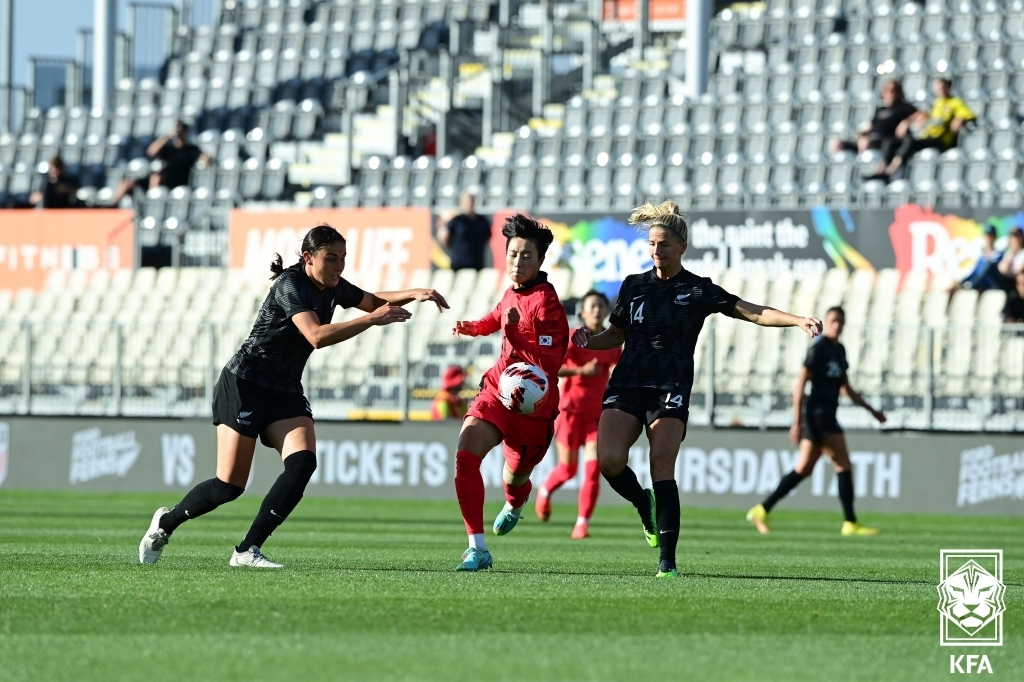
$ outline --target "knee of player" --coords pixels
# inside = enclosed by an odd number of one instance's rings
[[[316,454],[308,450],[293,452],[284,460],[285,468],[293,470],[307,477],[311,477],[316,470],[317,466]]]

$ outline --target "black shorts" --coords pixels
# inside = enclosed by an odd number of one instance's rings
[[[224,368],[214,389],[213,404],[213,421],[215,425],[224,424],[245,437],[254,438],[259,437],[262,443],[268,447],[275,447],[265,438],[265,430],[271,424],[277,421],[298,417],[313,417],[308,400],[301,393],[292,393],[270,389],[238,377]]]
[[[688,409],[690,396],[687,394],[675,393],[655,388],[630,388],[624,389],[608,388],[604,395],[602,409],[616,409],[632,415],[645,426],[649,426],[658,419],[672,418],[681,420],[685,425],[688,421]]]
[[[802,423],[802,439],[806,439],[816,444],[822,443],[828,434],[837,433],[842,434],[843,431],[836,418],[836,413],[830,410],[824,411],[811,410],[804,413]]]

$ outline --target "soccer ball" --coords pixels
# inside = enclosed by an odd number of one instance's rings
[[[499,391],[502,404],[511,411],[522,414],[529,414],[534,412],[543,404],[548,392],[548,379],[541,367],[521,362],[509,365],[502,373],[499,380]]]

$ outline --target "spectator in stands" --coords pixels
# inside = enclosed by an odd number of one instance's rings
[[[894,174],[916,153],[927,148],[935,148],[941,152],[950,149],[956,145],[957,137],[964,124],[975,120],[976,116],[961,98],[951,96],[952,81],[944,76],[933,80],[933,91],[936,97],[930,115],[919,111],[901,123],[897,129],[897,135],[901,140],[893,158],[880,172],[884,179],[888,179]]]
[[[462,388],[467,374],[461,367],[454,365],[447,368],[442,378],[442,389],[431,403],[431,420],[439,421],[449,419],[463,419],[467,413],[468,405],[466,401],[459,396],[459,392]]]
[[[973,270],[961,283],[962,287],[975,289],[980,292],[995,288],[1001,288],[1001,278],[998,268],[1003,254],[995,249],[997,234],[995,227],[991,224],[987,224],[984,229],[984,247]]]
[[[896,136],[897,128],[903,121],[917,112],[917,108],[907,102],[900,82],[896,80],[887,80],[882,87],[881,96],[883,104],[876,109],[873,119],[863,129],[858,132],[855,141],[834,138],[830,142],[830,153],[835,154],[845,150],[861,153],[869,149],[880,149],[887,162],[891,161],[899,141]]]
[[[1011,290],[1017,275],[1024,271],[1024,230],[1019,227],[1014,227],[1009,231],[1007,248],[998,265],[998,271],[1003,279],[1005,289]]]
[[[186,123],[179,120],[176,125],[174,134],[163,135],[152,142],[145,152],[149,158],[162,160],[163,165],[162,169],[150,175],[148,181],[127,179],[120,185],[112,200],[114,205],[119,204],[122,198],[136,188],[144,190],[164,186],[170,189],[188,184],[192,168],[200,161],[205,165],[211,163],[211,158],[201,151],[199,147],[189,142],[190,126]]]
[[[1024,324],[1024,271],[1016,274],[1014,291],[1009,292],[1003,312],[1004,322],[1008,324]]]
[[[448,249],[452,270],[469,269],[482,270],[485,266],[484,255],[491,238],[491,220],[475,213],[475,195],[467,190],[460,198],[460,207],[462,211],[438,230],[438,241]]]
[[[65,164],[60,156],[56,156],[49,160],[45,184],[42,189],[32,192],[28,200],[32,205],[46,209],[67,208],[75,207],[77,201],[77,193],[80,188],[80,182],[72,175],[67,173]]]

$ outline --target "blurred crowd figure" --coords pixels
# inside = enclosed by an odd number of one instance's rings
[[[68,172],[61,156],[55,156],[48,162],[44,183],[41,188],[32,192],[29,197],[29,203],[39,208],[50,209],[63,209],[76,207],[79,203],[77,197],[77,193],[80,188],[79,180]]]
[[[1024,272],[1019,272],[1015,277],[1015,288],[1008,294],[1003,313],[1004,321],[1008,324],[1024,324]]]
[[[117,206],[123,198],[135,189],[147,190],[162,186],[172,189],[189,183],[191,171],[198,162],[208,164],[213,160],[197,146],[189,142],[190,126],[180,119],[175,125],[175,131],[171,134],[166,134],[156,139],[147,147],[146,154],[150,159],[158,159],[163,162],[163,167],[158,171],[151,174],[145,179],[126,179],[119,186],[112,199],[112,205]]]
[[[956,146],[959,133],[965,125],[974,121],[976,117],[974,113],[961,98],[952,95],[952,81],[945,77],[934,78],[932,84],[933,92],[936,98],[929,113],[917,111],[904,120],[897,126],[896,133],[899,142],[893,149],[891,158],[887,158],[878,170],[877,178],[888,181],[917,153],[928,148],[936,149],[941,153]]]
[[[438,421],[449,419],[463,419],[468,409],[468,403],[460,397],[459,393],[462,389],[466,378],[466,374],[463,368],[454,365],[448,367],[442,376],[441,385],[441,390],[432,402],[430,413],[431,420]]]
[[[855,140],[832,139],[830,143],[830,152],[834,154],[844,151],[851,151],[859,154],[871,149],[879,149],[887,160],[891,160],[899,143],[896,132],[901,123],[919,111],[906,100],[901,83],[896,80],[887,80],[881,88],[882,105],[877,108],[872,119],[867,125],[857,132]]]
[[[485,254],[489,246],[491,234],[491,220],[475,213],[476,196],[468,190],[460,196],[460,213],[451,218],[447,223],[439,226],[436,240],[446,248],[450,258],[452,270],[468,269],[481,270],[486,266]]]

